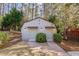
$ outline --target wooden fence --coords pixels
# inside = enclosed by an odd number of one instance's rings
[[[66,31],[64,33],[64,38],[68,40],[77,41],[79,41],[79,28],[75,29],[66,29]]]

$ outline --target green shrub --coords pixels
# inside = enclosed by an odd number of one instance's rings
[[[48,20],[49,22],[54,23],[56,19],[56,18],[55,14],[53,17],[53,15],[49,15]]]
[[[49,15],[49,19],[48,17],[49,22],[51,22],[55,24],[57,31],[57,33],[63,33],[64,31],[64,24],[63,20],[62,20],[56,17],[58,16],[54,15]]]
[[[23,17],[23,15],[22,11],[17,10],[16,8],[11,8],[13,9],[9,12],[11,13],[5,14],[5,17],[4,15],[3,20],[1,24],[2,25],[2,29],[6,29],[11,30],[9,29],[18,30],[21,25],[21,21]]]
[[[9,29],[10,29],[11,23],[12,25],[11,15],[10,14],[6,14],[3,18],[3,20],[1,24],[2,28]]]
[[[54,41],[56,42],[61,43],[61,42],[63,39],[62,35],[58,33],[57,33],[55,34],[54,35]]]
[[[1,32],[0,33],[0,41],[3,43],[7,43],[10,39],[9,35],[7,33]]]
[[[36,36],[36,42],[41,42],[39,43],[47,42],[46,38],[46,34],[42,33],[38,33]]]

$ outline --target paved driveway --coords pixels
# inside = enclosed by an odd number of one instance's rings
[[[55,43],[53,42],[42,43],[30,42],[21,41],[11,46],[4,49],[0,50],[0,56],[62,56],[67,55],[66,52]]]
[[[28,46],[31,47],[40,47],[41,49],[45,49],[56,52],[57,53],[59,53],[59,55],[63,56],[61,55],[66,56],[69,54],[65,51],[59,46],[54,42],[41,43],[33,42],[27,42]]]

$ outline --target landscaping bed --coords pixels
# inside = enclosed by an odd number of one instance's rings
[[[5,48],[14,44],[20,41],[21,41],[21,35],[19,31],[10,31],[12,32],[6,31],[2,31],[3,33],[7,33],[10,39],[8,40],[9,41],[1,44],[0,45],[0,49]],[[0,40],[0,42],[1,42],[1,41]]]
[[[79,51],[79,42],[76,42],[68,40],[64,40],[60,43],[62,44],[59,44],[64,50],[69,51]]]

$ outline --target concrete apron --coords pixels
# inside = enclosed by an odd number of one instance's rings
[[[79,51],[68,51],[67,53],[71,56],[79,56]]]

